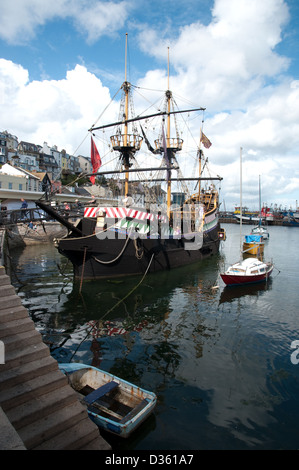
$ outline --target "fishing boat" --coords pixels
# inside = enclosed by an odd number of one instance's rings
[[[204,176],[203,170],[208,166],[202,147],[208,148],[212,145],[201,129],[196,156],[198,167],[198,176],[184,177],[179,165],[179,156],[183,146],[183,140],[177,126],[176,118],[182,113],[205,112],[202,107],[185,110],[178,110],[169,87],[169,73],[168,77],[168,88],[164,95],[163,110],[150,115],[132,116],[132,86],[128,81],[125,73],[125,80],[121,88],[123,96],[121,102],[121,120],[115,123],[91,127],[91,153],[94,170],[91,179],[108,174],[99,170],[100,160],[99,153],[94,144],[93,137],[98,132],[112,128],[116,128],[110,137],[111,147],[118,156],[118,168],[108,173],[117,178],[116,182],[124,192],[117,206],[86,207],[84,214],[78,224],[66,223],[62,217],[58,220],[68,228],[68,234],[56,240],[56,246],[60,253],[72,262],[75,277],[81,280],[107,278],[167,270],[191,264],[214,255],[219,251],[220,241],[225,239],[224,231],[220,226],[218,217],[219,205],[219,196],[215,183],[223,179],[219,176]],[[144,119],[148,128],[152,119],[160,119],[159,133],[153,145],[142,126],[139,134],[136,125]],[[137,158],[143,142],[151,156],[160,159],[160,165],[140,168]],[[174,182],[182,184],[181,196],[177,204],[173,204],[172,186]],[[134,201],[133,189],[142,185],[145,195],[143,205]],[[41,200],[36,204],[57,220],[55,210]],[[196,193],[188,190],[187,181],[194,182]],[[135,180],[129,178],[133,174],[138,175]],[[165,204],[161,199],[165,193]],[[177,179],[173,176],[177,171]],[[162,184],[166,188],[163,193]]]
[[[263,262],[256,258],[247,258],[243,260],[233,264],[224,272],[220,274],[222,279],[227,286],[240,285],[256,283],[262,282],[268,280],[273,270],[273,263],[269,262]]]
[[[248,255],[248,254],[255,255],[259,257],[262,257],[264,253],[264,244],[262,235],[250,234],[252,235],[247,235],[245,236],[245,240],[243,243],[243,254]]]
[[[265,262],[258,258],[248,257],[231,265],[224,271],[220,273],[221,278],[227,286],[237,286],[267,281],[273,270],[274,266],[272,262]],[[262,237],[255,235],[246,236],[243,245],[243,250],[241,245],[242,235],[242,216],[240,222],[240,259],[244,253],[244,247],[247,254],[251,249],[256,251],[254,254],[262,256],[264,244],[262,242]],[[242,148],[240,148],[240,206],[242,209]],[[250,245],[247,248],[246,244]]]
[[[244,207],[241,213],[239,205],[238,207],[237,205],[235,208],[234,215],[233,213],[234,218],[238,220],[239,222],[242,217],[242,222],[249,223],[257,222],[259,221],[258,212],[254,211],[249,211],[247,207]]]
[[[82,403],[87,406],[88,415],[100,428],[105,430],[120,437],[128,438],[153,411],[156,405],[157,397],[153,392],[147,391],[116,376],[89,365],[77,363],[61,363],[59,366],[60,370],[66,375],[72,388],[82,396]]]
[[[274,220],[274,214],[272,210],[268,207],[267,206],[263,206],[261,210],[261,216],[264,221],[271,224]]]
[[[288,211],[283,214],[284,216],[282,221],[282,225],[284,226],[288,226],[299,227],[299,222],[298,211],[296,212]]]

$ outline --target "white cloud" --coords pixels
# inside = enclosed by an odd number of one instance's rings
[[[1,58],[0,63],[0,78],[3,108],[10,110],[5,115],[1,114],[0,121],[0,129],[5,129],[18,136],[19,140],[25,140],[42,145],[45,140],[51,145],[55,144],[60,148],[65,148],[68,152],[73,153],[87,133],[88,129],[98,117],[100,112],[110,101],[109,91],[96,76],[88,72],[85,67],[78,65],[72,70],[68,72],[65,79],[59,80],[28,81],[28,72],[21,67]],[[7,80],[7,77],[13,77],[13,81]],[[88,156],[90,148],[85,148]],[[82,148],[79,153],[84,153]]]
[[[297,159],[299,145],[299,82],[286,75],[290,59],[277,54],[275,47],[279,45],[289,17],[287,6],[283,0],[215,0],[210,23],[203,26],[195,17],[193,22],[174,31],[169,20],[163,30],[156,30],[151,25],[139,24],[140,49],[160,61],[161,67],[148,71],[138,83],[155,101],[158,96],[148,89],[167,89],[167,46],[170,46],[170,86],[176,98],[184,96],[189,106],[206,106],[204,130],[214,145],[205,153],[209,158],[213,173],[223,176],[222,193],[228,209],[239,200],[239,147],[244,148],[244,201],[254,199],[258,205],[258,174],[262,175],[264,200],[272,203],[297,198],[299,177]],[[45,140],[71,152],[75,150],[89,127],[110,100],[109,90],[103,86],[100,80],[85,67],[77,65],[67,72],[64,80],[30,81],[28,71],[14,63],[0,59],[0,91],[2,104],[11,111],[0,118],[0,127],[7,129],[22,139],[41,143]],[[113,34],[116,28],[126,22],[129,1],[111,2],[76,0],[58,0],[52,3],[35,0],[16,0],[12,3],[5,0],[1,4],[0,34],[6,34],[6,41],[33,37],[41,26],[57,17],[70,19],[90,43],[97,40],[101,34]],[[141,112],[140,97],[135,108]]]
[[[128,16],[129,8],[129,1],[105,1],[91,0],[87,2],[86,0],[58,0],[52,1],[42,0],[1,0],[0,29],[0,37],[9,43],[14,44],[23,44],[35,37],[39,28],[43,26],[47,23],[55,19],[69,19],[74,22],[79,32],[87,37],[87,41],[91,43],[99,39],[103,34],[112,35],[122,27]]]
[[[1,80],[0,85],[2,89],[1,94],[1,100],[4,100],[6,90],[12,90],[16,87],[24,86],[29,80],[29,74],[27,70],[23,69],[23,67],[17,64],[15,64],[11,61],[8,61],[4,59],[0,59],[0,67],[2,71],[1,76]]]
[[[123,27],[128,16],[129,2],[125,1],[119,2],[101,2],[90,2],[83,6],[80,4],[73,10],[72,15],[79,31],[83,30],[87,36],[88,43],[93,43],[97,40],[104,34],[110,36]]]
[[[176,70],[176,78],[171,78],[174,85],[179,84],[182,95],[187,96],[191,94],[197,101],[213,110],[222,107],[242,107],[260,88],[266,78],[281,73],[286,70],[289,64],[289,59],[276,55],[274,48],[281,40],[281,31],[288,18],[288,10],[283,0],[250,0],[216,0],[212,11],[213,17],[212,22],[206,26],[196,22],[181,28],[176,39],[171,38],[167,39],[167,34],[161,37],[161,32],[149,27],[141,32],[139,36],[141,45],[144,51],[148,50],[154,56],[166,62],[167,53],[166,48],[170,45],[170,58],[171,68]]]
[[[233,204],[234,195],[239,194],[239,149],[242,145],[247,160],[244,173],[244,191],[246,199],[246,188],[257,185],[255,181],[260,173],[264,174],[264,193],[265,199],[274,203],[276,194],[280,196],[280,187],[274,180],[280,181],[287,197],[295,197],[297,177],[289,184],[285,183],[298,166],[296,162],[299,145],[299,90],[297,82],[288,77],[282,78],[291,62],[288,58],[277,54],[275,48],[281,42],[283,31],[290,17],[286,3],[282,0],[215,0],[210,24],[204,25],[197,21],[180,29],[176,38],[171,37],[167,40],[168,31],[161,38],[161,32],[149,27],[139,35],[142,50],[149,49],[152,55],[164,62],[166,67],[166,48],[170,45],[171,89],[188,98],[196,105],[207,107],[205,129],[213,145],[206,153],[214,164],[215,172],[225,177],[222,186],[228,200]],[[161,78],[161,73],[148,73],[141,86],[159,86],[157,81],[152,78]],[[255,188],[247,193],[250,199],[255,192]],[[286,158],[290,158],[291,163],[289,167],[285,164]],[[256,199],[258,202],[258,191],[256,190]],[[284,178],[281,178],[282,166]]]
[[[35,36],[37,28],[52,20],[56,15],[60,16],[66,13],[65,7],[69,0],[56,0],[55,2],[51,2],[36,0],[14,0],[13,2],[9,0],[2,0],[1,5],[0,28],[0,37],[9,43],[14,44],[22,44],[33,38]]]

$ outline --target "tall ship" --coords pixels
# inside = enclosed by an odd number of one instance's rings
[[[125,72],[125,80],[121,87],[122,95],[119,120],[114,123],[91,127],[91,158],[94,170],[91,179],[110,174],[123,192],[117,203],[103,206],[92,205],[85,207],[83,216],[74,223],[61,216],[50,205],[40,200],[36,204],[68,228],[68,234],[56,240],[56,246],[60,253],[70,260],[73,266],[75,278],[82,280],[108,278],[168,270],[191,264],[217,254],[219,250],[220,241],[226,237],[224,231],[220,226],[218,218],[219,206],[219,195],[215,184],[223,178],[216,176],[203,176],[207,163],[202,147],[209,148],[211,144],[201,130],[195,155],[197,162],[197,173],[189,177],[184,177],[179,164],[183,146],[183,140],[177,126],[177,119],[180,114],[202,112],[204,108],[178,110],[169,87],[169,71],[168,75],[168,88],[164,95],[163,108],[152,114],[141,114],[133,116],[132,91],[133,86],[127,81],[127,72]],[[116,153],[117,168],[109,172],[100,171],[101,160],[93,139],[102,130],[109,131],[112,150]],[[146,167],[137,161],[144,145],[146,150],[159,164]],[[147,133],[152,119],[160,120],[157,138],[151,143]],[[142,185],[144,197],[141,201],[135,196],[134,192]],[[179,182],[184,190],[175,193],[172,186]],[[187,186],[191,181],[194,187],[191,193]]]

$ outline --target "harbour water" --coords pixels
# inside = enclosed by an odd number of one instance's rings
[[[225,224],[227,239],[222,245],[218,256],[187,268],[147,276],[139,286],[141,278],[126,278],[122,280],[93,282],[74,283],[71,267],[52,245],[40,245],[11,251],[14,274],[12,280],[23,302],[58,362],[81,362],[97,366],[157,394],[158,402],[154,413],[128,440],[121,440],[105,433],[104,437],[115,450],[290,449],[298,449],[299,421],[299,350],[298,322],[299,311],[297,250],[299,243],[299,229],[290,227],[269,227],[270,238],[265,247],[265,259],[273,259],[275,267],[270,283],[232,288],[225,287],[219,275],[221,268],[239,259],[239,225]],[[248,225],[242,229],[246,235],[251,230]]]

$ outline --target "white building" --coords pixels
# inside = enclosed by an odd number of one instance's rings
[[[0,170],[0,189],[6,189],[14,191],[39,191],[39,187],[40,179],[26,171],[17,168],[6,163],[2,167]]]
[[[91,174],[92,172],[92,168],[91,159],[81,155],[79,155],[78,158],[80,166],[80,167],[82,171],[83,172],[87,174]]]

